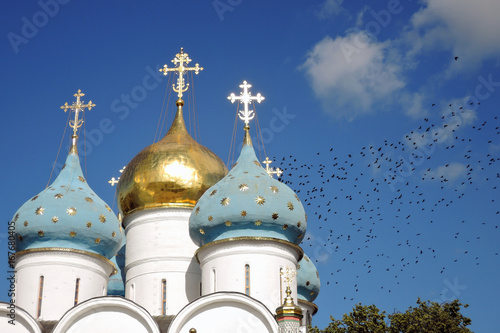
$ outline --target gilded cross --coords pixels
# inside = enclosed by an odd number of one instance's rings
[[[286,269],[281,271],[280,273],[283,277],[283,279],[288,288],[289,288],[293,279],[297,274],[297,272],[289,267],[286,267]]]
[[[266,164],[266,172],[270,175],[268,176],[273,177],[273,174],[276,174],[279,178],[283,172],[280,168],[276,168],[276,170],[274,170],[268,166],[274,161],[272,161],[267,157],[266,156],[266,160],[262,162],[265,164]]]
[[[197,74],[205,68],[201,67],[196,62],[195,67],[185,67],[192,61],[186,52],[185,54],[182,47],[180,53],[176,54],[176,56],[171,62],[177,67],[170,68],[165,64],[163,68],[158,71],[162,72],[166,76],[169,71],[177,72],[178,76],[177,83],[177,89],[174,83],[173,86],[173,90],[178,93],[179,100],[183,97],[183,92],[187,91],[188,87],[189,87],[189,83],[185,84],[184,76],[187,71],[193,71]]]
[[[82,125],[84,121],[79,118],[79,113],[84,111],[86,107],[90,111],[92,107],[97,106],[90,101],[86,104],[82,101],[81,101],[80,97],[84,96],[80,89],[74,95],[77,99],[71,106],[66,102],[61,108],[65,112],[69,109],[74,110],[75,114],[74,119],[70,119],[69,124],[73,129],[73,136],[77,137],[77,131]]]
[[[120,177],[117,178],[113,177],[107,182],[112,186],[113,186],[119,182],[120,178]],[[119,170],[120,174],[125,170],[126,166],[123,167],[123,168]]]
[[[240,110],[239,115],[240,119],[244,121],[246,126],[248,127],[249,121],[253,119],[255,115],[253,110],[249,110],[248,106],[252,101],[256,101],[259,103],[266,98],[259,93],[255,96],[252,96],[248,89],[253,86],[249,84],[248,85],[247,81],[243,81],[243,84],[238,86],[244,90],[237,96],[232,92],[228,98],[233,104],[237,100],[241,101],[242,104],[244,104],[244,110]]]

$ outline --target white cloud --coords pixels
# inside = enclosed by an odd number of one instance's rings
[[[403,88],[406,84],[400,78],[401,69],[396,56],[389,51],[390,44],[386,42],[379,42],[369,38],[365,32],[361,31],[349,32],[345,37],[338,37],[334,39],[326,37],[315,45],[313,49],[308,53],[306,61],[301,67],[306,73],[317,96],[322,100],[325,110],[335,116],[352,120],[358,115],[373,112],[375,104],[386,103],[393,98],[392,94]]]
[[[317,16],[321,19],[326,19],[339,14],[345,11],[345,10],[342,6],[343,0],[325,0],[325,1],[321,6],[320,10],[317,12]]]
[[[457,135],[457,132],[474,123],[477,117],[476,111],[467,107],[465,104],[468,99],[466,98],[462,100],[453,100],[444,106],[443,106],[441,114],[441,124],[430,124],[427,126],[422,126],[421,130],[413,131],[405,136],[404,141],[410,149],[418,149],[429,152],[433,152],[439,144],[450,144]]]
[[[406,35],[407,41],[413,45],[410,53],[414,54],[438,48],[451,51],[450,60],[453,64],[446,71],[447,76],[462,70],[479,65],[482,61],[500,56],[500,21],[498,17],[500,10],[500,0],[424,0],[427,6],[414,14],[411,19],[411,27]],[[455,56],[459,57],[458,61],[453,60]]]
[[[434,180],[448,182],[452,182],[458,179],[466,174],[467,168],[464,164],[458,162],[454,162],[439,166],[437,169],[425,172],[423,177],[428,180]]]

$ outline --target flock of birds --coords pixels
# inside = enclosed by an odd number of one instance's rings
[[[435,121],[425,118],[416,129],[397,142],[385,140],[377,145],[369,145],[343,156],[338,154],[334,147],[326,151],[315,152],[315,156],[306,163],[297,156],[274,156],[275,167],[280,167],[284,172],[280,179],[299,195],[308,214],[308,231],[301,246],[314,261],[322,275],[322,288],[340,287],[333,292],[347,300],[356,300],[356,292],[372,288],[374,283],[378,283],[377,288],[388,293],[400,291],[397,287],[430,272],[445,276],[450,265],[479,265],[490,260],[499,260],[500,247],[489,238],[500,236],[500,214],[498,202],[500,183],[500,120],[493,114],[481,114],[486,120],[478,122],[470,106],[457,106],[449,104],[446,112]],[[490,239],[486,244],[492,248],[480,250],[484,238]],[[324,281],[325,271],[330,278]]]

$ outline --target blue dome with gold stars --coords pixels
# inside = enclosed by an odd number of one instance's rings
[[[89,186],[83,176],[75,146],[73,146],[60,173],[53,183],[43,191],[26,202],[17,212],[14,217],[16,224],[16,232],[18,236],[17,245],[17,251],[41,248],[67,248],[86,251],[101,255],[109,259],[115,255],[120,248],[122,240],[122,231],[119,221],[108,205],[100,198],[94,192]]]
[[[303,257],[298,263],[297,272],[297,287],[298,299],[303,300],[310,302],[314,301],[318,295],[320,290],[320,283],[319,274],[315,266],[309,257],[305,253]]]
[[[206,191],[198,201],[190,217],[190,235],[194,242],[201,246],[213,241],[237,237],[261,237],[281,239],[292,243],[299,244],[305,235],[307,217],[299,198],[288,186],[271,177],[261,165],[256,157],[247,128],[245,128],[245,140],[240,156],[231,171],[220,181]]]

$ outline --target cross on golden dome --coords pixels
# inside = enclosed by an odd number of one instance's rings
[[[268,176],[273,177],[273,174],[276,174],[279,178],[283,172],[280,168],[276,168],[276,170],[274,170],[268,166],[274,161],[272,161],[267,157],[266,156],[266,160],[262,162],[262,163],[266,164],[266,172],[270,175]]]
[[[187,71],[193,71],[197,74],[205,68],[200,67],[198,63],[195,64],[195,67],[184,67],[192,61],[186,52],[185,54],[182,47],[180,53],[176,54],[175,58],[171,61],[177,67],[170,68],[165,64],[163,68],[158,71],[162,72],[166,76],[169,71],[177,72],[178,76],[177,83],[177,89],[174,83],[173,86],[173,90],[178,93],[178,98],[181,99],[183,95],[183,92],[187,91],[188,87],[189,87],[189,83],[185,84],[184,80],[184,76]]]
[[[288,288],[289,288],[293,279],[297,274],[297,271],[287,266],[286,269],[281,271],[280,273],[283,277],[283,279]]]
[[[252,96],[248,89],[253,86],[246,81],[242,81],[244,83],[238,86],[244,90],[237,96],[232,92],[228,98],[233,104],[238,99],[244,106],[244,110],[240,110],[239,118],[245,122],[245,127],[248,127],[249,121],[253,119],[255,115],[253,110],[249,110],[248,106],[252,101],[256,101],[259,103],[266,98],[259,93],[255,96]]]
[[[120,178],[120,177],[117,178],[113,177],[107,182],[112,186],[113,186],[119,182]],[[119,170],[120,174],[125,170],[126,166],[123,167],[123,168]]]
[[[77,100],[70,105],[66,102],[63,106],[59,107],[65,112],[69,109],[75,111],[74,119],[70,119],[69,124],[73,129],[73,138],[77,138],[77,131],[82,125],[84,121],[79,118],[79,113],[84,111],[86,107],[90,111],[92,107],[97,106],[90,101],[86,104],[82,101],[81,101],[80,97],[84,96],[80,89],[74,95]]]

